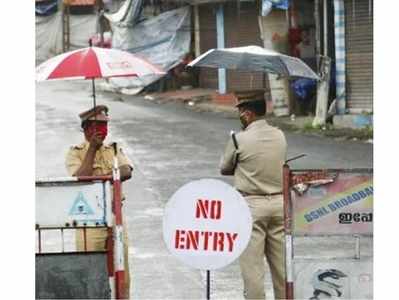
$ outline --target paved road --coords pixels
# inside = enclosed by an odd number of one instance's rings
[[[122,145],[135,166],[134,177],[123,186],[128,199],[124,208],[125,218],[129,227],[130,243],[130,261],[132,273],[132,296],[137,299],[198,299],[204,297],[205,289],[204,272],[193,270],[181,264],[167,252],[162,239],[162,216],[165,203],[178,188],[189,181],[202,178],[217,178],[232,184],[231,179],[219,175],[218,168],[219,160],[231,129],[238,130],[239,126],[238,120],[226,118],[214,113],[200,113],[188,110],[184,106],[176,104],[158,104],[146,101],[140,97],[128,97],[111,94],[98,94],[97,103],[109,105],[111,119],[109,140],[116,141]],[[43,82],[37,85],[36,104],[36,177],[65,176],[64,157],[69,145],[80,143],[82,136],[79,125],[78,113],[92,106],[90,82],[64,82]],[[289,157],[303,153],[309,154],[306,158],[294,162],[290,165],[295,168],[345,168],[372,167],[372,145],[360,142],[344,141],[337,142],[326,138],[287,133]],[[220,299],[242,299],[242,285],[237,262],[212,274],[212,297]],[[270,280],[266,279],[267,295],[271,293]]]

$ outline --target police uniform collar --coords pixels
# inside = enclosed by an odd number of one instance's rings
[[[264,124],[268,125],[267,121],[264,118],[256,120],[249,124],[245,130],[249,130],[249,129],[264,125]]]
[[[86,141],[84,142],[81,143],[81,144],[73,146],[74,149],[81,149],[79,150],[86,148],[84,147],[88,147],[88,142]]]
[[[87,141],[85,141],[80,144],[73,147],[76,149],[81,149],[88,148],[89,146],[89,142]],[[116,143],[111,143],[109,144],[103,144],[101,148],[103,147],[105,148],[109,148],[114,147],[112,146]]]

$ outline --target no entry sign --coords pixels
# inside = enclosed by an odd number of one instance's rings
[[[188,183],[182,187],[174,194],[166,205],[163,223],[164,240],[170,252],[184,263],[201,270],[213,270],[224,267],[234,261],[245,249],[249,241],[252,229],[252,218],[248,207],[242,196],[231,186],[221,181],[212,179],[203,179]]]

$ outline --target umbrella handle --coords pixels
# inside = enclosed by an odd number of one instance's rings
[[[92,89],[93,95],[92,93],[93,99],[93,108],[97,107],[96,106],[96,101],[95,86],[95,82],[94,80],[96,79],[92,78]]]

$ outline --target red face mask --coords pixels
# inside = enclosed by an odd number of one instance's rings
[[[86,136],[90,139],[93,135],[95,133],[99,133],[102,139],[104,140],[106,137],[108,133],[108,129],[107,124],[106,122],[98,122],[90,124],[85,130],[86,134]]]

